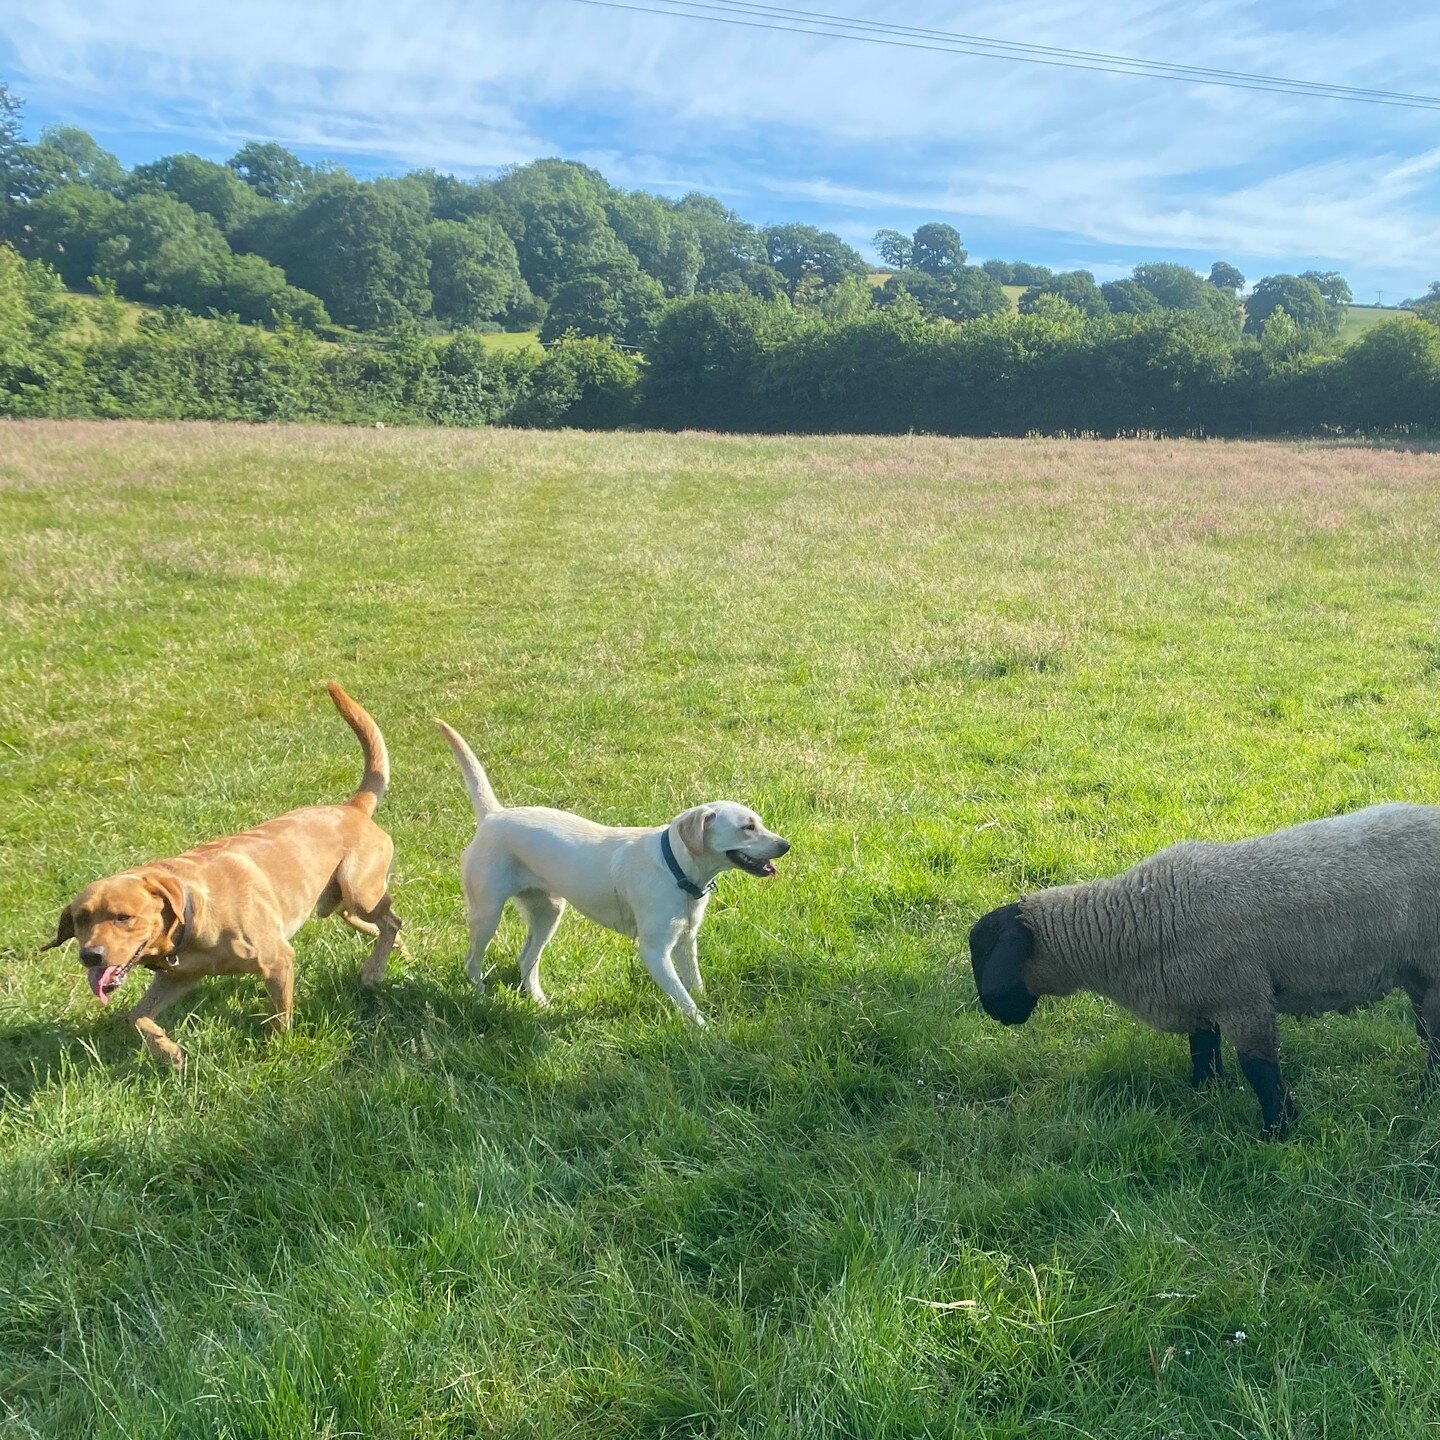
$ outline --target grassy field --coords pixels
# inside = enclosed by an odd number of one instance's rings
[[[1346,307],[1338,337],[1344,344],[1358,338],[1377,325],[1405,316],[1409,313],[1398,309],[1372,306],[1353,305]]]
[[[313,1437],[1422,1437],[1440,1415],[1440,1108],[1416,1103],[1421,1058],[1403,1003],[1283,1028],[1287,1067],[1305,1115],[1291,1144],[1258,1143],[1256,1104],[1233,1067],[1219,1094],[1192,1095],[1183,1039],[1156,1035],[1092,996],[1046,1003],[1019,1033],[978,1013],[963,943],[975,915],[1026,887],[1108,872],[1180,836],[1233,837],[1378,799],[1440,796],[1440,459],[1427,453],[1318,445],[743,438],[10,423],[0,427],[0,948],[0,1436],[289,1440]],[[85,880],[305,803],[343,799],[359,777],[358,750],[321,688],[333,675],[370,708],[389,738],[395,781],[380,814],[399,846],[395,891],[409,946],[377,999],[357,992],[363,942],[333,921],[300,932],[295,1031],[268,1041],[258,983],[212,981],[169,1028],[191,1057],[184,1077],[158,1072],[115,1012],[98,1009],[71,950],[41,955],[60,907]],[[467,733],[502,796],[648,824],[706,797],[742,797],[796,844],[774,881],[727,877],[700,939],[710,1029],[685,1030],[624,941],[570,916],[545,959],[548,1013],[513,994],[518,926],[506,922],[488,997],[469,991],[456,863],[472,823],[435,714]]]
[[[513,351],[531,348],[540,349],[538,331],[525,331],[521,332],[485,332],[480,335],[483,343],[489,347],[503,351]]]

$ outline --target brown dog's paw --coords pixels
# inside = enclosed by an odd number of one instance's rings
[[[158,1064],[178,1074],[184,1075],[187,1064],[186,1052],[172,1042],[161,1043],[152,1041],[148,1047],[151,1056]]]

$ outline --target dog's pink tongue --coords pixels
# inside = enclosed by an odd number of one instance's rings
[[[102,1005],[108,1004],[108,994],[104,983],[113,975],[119,967],[109,966],[93,966],[88,968],[87,975],[90,985],[96,997]]]

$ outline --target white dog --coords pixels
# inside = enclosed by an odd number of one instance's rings
[[[523,985],[538,1005],[548,1004],[539,979],[539,961],[569,902],[592,920],[636,940],[649,973],[689,1020],[705,1025],[692,995],[704,992],[696,955],[696,938],[716,876],[731,867],[759,877],[776,873],[772,861],[788,852],[789,842],[766,828],[754,812],[734,802],[717,802],[688,809],[665,827],[608,827],[564,811],[540,807],[504,808],[496,798],[484,770],[462,737],[443,722],[436,722],[455,752],[477,821],[477,830],[462,859],[462,884],[469,911],[470,946],[466,966],[471,981],[484,992],[484,955],[496,931],[506,901],[515,898],[529,929],[518,960]]]

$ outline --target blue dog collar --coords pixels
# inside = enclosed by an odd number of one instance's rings
[[[714,888],[713,883],[702,888],[694,884],[687,876],[677,861],[671,844],[668,827],[661,832],[660,843],[661,853],[667,867],[681,890],[690,896],[697,899],[705,898]]]

